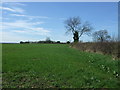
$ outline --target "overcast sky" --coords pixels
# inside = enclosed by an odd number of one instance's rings
[[[82,23],[85,23],[83,22],[88,21],[94,29],[94,31],[105,29],[108,30],[109,34],[114,36],[118,34],[118,9],[117,2],[83,2],[72,3],[68,2],[69,3],[63,2],[59,3],[51,2],[47,3],[37,2],[28,2],[12,3],[8,2],[10,3],[3,3],[1,8],[3,16],[0,19],[4,20],[1,22],[3,26],[2,33],[3,39],[2,37],[2,42],[17,42],[29,40],[30,41],[34,41],[45,40],[47,36],[51,38],[51,40],[59,41],[58,40],[65,42],[68,40],[71,41],[73,41],[72,37],[74,37],[70,34],[71,35],[67,35],[65,34],[66,30],[64,26],[64,22],[67,18],[75,16],[79,16],[81,19]],[[87,36],[83,36],[82,38],[81,36],[81,40],[86,41],[90,41],[93,39],[92,38]]]

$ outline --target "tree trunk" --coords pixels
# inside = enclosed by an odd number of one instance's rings
[[[79,40],[79,36],[77,31],[74,32],[74,38],[73,36],[74,42],[78,42]]]

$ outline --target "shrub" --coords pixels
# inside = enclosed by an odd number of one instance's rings
[[[60,43],[60,41],[57,41],[57,43]]]
[[[70,44],[70,41],[65,42],[68,44]]]
[[[20,44],[23,44],[25,42],[21,41],[20,40]]]
[[[120,58],[120,49],[117,47],[120,47],[120,42],[98,42],[94,43],[96,42],[90,42],[92,43],[88,42],[86,43],[80,43],[72,44],[72,46],[80,50],[84,51],[95,52],[105,54],[111,55],[115,58]]]

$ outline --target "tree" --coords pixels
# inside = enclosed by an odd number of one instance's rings
[[[51,41],[49,36],[48,38],[47,36],[46,41]]]
[[[21,41],[20,40],[20,44],[23,44],[25,42]]]
[[[68,44],[70,44],[70,41],[65,42]]]
[[[89,35],[91,30],[92,30],[92,28],[88,22],[87,22],[82,25],[81,22],[80,18],[78,17],[71,17],[65,21],[65,27],[67,30],[66,34],[67,33],[72,32],[73,36],[74,42],[78,42],[80,37],[84,34],[85,34]]]
[[[111,39],[110,34],[109,36],[107,30],[100,30],[98,31],[97,31],[93,33],[93,37],[94,41],[98,42],[102,42],[109,41]]]
[[[60,41],[55,42],[58,43],[60,43]]]
[[[45,43],[53,43],[53,41],[51,41],[50,37],[47,37]]]

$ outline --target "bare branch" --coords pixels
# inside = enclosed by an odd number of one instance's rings
[[[73,35],[75,35],[73,38],[75,42],[75,39],[78,39],[77,41],[79,41],[79,39],[83,34],[88,34],[92,29],[92,28],[88,22],[87,22],[83,25],[82,26],[81,21],[79,17],[74,17],[67,19],[65,22],[65,27],[67,30],[67,32],[65,33],[72,32]]]
[[[110,34],[109,36],[107,30],[100,30],[93,33],[93,39],[96,41],[104,42],[110,40],[111,39]]]

